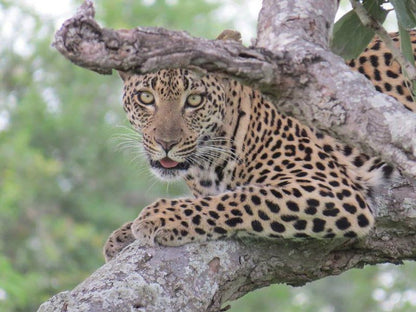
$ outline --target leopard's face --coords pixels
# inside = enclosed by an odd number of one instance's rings
[[[209,161],[212,154],[212,146],[218,143],[218,135],[221,131],[224,115],[224,104],[225,96],[223,88],[216,78],[209,76],[200,77],[188,70],[170,69],[144,75],[122,75],[125,83],[123,100],[124,108],[133,127],[142,134],[142,143],[152,170],[160,179],[171,180],[185,175],[191,166],[200,166],[202,162]]]

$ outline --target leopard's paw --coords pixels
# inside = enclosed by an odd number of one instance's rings
[[[125,247],[131,243],[135,240],[135,238],[132,233],[131,227],[133,222],[126,223],[120,228],[116,230],[110,235],[105,244],[103,250],[104,255],[106,262],[110,261],[112,259]]]
[[[167,246],[179,246],[187,243],[194,240],[187,235],[189,234],[186,228],[182,224],[178,224],[175,222],[169,221],[165,222],[164,218],[159,218],[155,216],[151,216],[143,219],[137,218],[133,223],[132,228],[132,232],[135,238],[139,241],[144,245],[148,245],[152,246],[156,244]]]
[[[158,229],[159,229],[160,225],[160,221],[155,218],[150,218],[142,219],[138,218],[133,222],[132,227],[132,232],[135,238],[135,239],[139,241],[141,245],[144,245],[151,246],[155,245],[155,234]]]

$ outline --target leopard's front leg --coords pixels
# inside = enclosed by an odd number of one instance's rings
[[[232,236],[238,232],[271,238],[316,237],[314,238],[353,237],[363,236],[368,233],[374,222],[374,217],[359,191],[354,190],[344,191],[342,195],[323,197],[319,195],[324,191],[328,192],[328,187],[315,182],[314,188],[308,188],[301,197],[298,190],[293,191],[291,184],[277,187],[271,186],[251,186],[243,187],[218,195],[193,199],[161,200],[145,208],[133,223],[131,228],[135,238],[148,245],[158,244],[172,246],[182,245],[194,241],[202,241]]]
[[[158,244],[168,246],[177,246],[192,242],[198,242],[229,237],[234,235],[238,232],[250,233],[265,236],[267,231],[259,230],[261,226],[259,222],[254,220],[259,218],[258,212],[265,195],[260,192],[265,192],[257,187],[244,187],[236,190],[213,196],[209,196],[193,199],[180,199],[170,200],[162,199],[143,209],[138,217],[134,221],[131,227],[134,237],[144,244],[149,245]],[[260,202],[257,202],[257,197]]]
[[[121,227],[113,232],[108,238],[103,248],[103,252],[106,262],[107,262],[113,258],[124,248],[135,240],[131,230],[131,226],[133,222],[127,222]]]
[[[119,252],[136,239],[143,245],[153,245],[156,243],[169,246],[177,246],[196,241],[202,241],[224,237],[232,234],[232,230],[222,225],[220,218],[229,217],[229,213],[224,213],[226,203],[221,203],[229,195],[225,195],[218,199],[211,197],[196,199],[186,199],[170,200],[162,199],[144,208],[134,222],[125,223],[122,227],[116,230],[110,235],[105,244],[103,250],[104,256],[107,262],[114,258]],[[241,214],[234,211],[234,215],[239,216],[233,221],[240,221]],[[227,222],[231,224],[233,220]]]
[[[345,237],[351,238],[366,235],[374,223],[374,218],[361,193],[355,189],[345,190],[335,196],[321,196],[324,191],[328,194],[330,187],[313,181],[302,193],[297,189],[293,189],[292,183],[278,186],[252,186],[242,187],[219,195],[203,197],[194,199],[160,200],[142,210],[139,216],[131,225],[127,224],[120,230],[115,231],[108,241],[113,243],[125,239],[118,247],[122,247],[131,242],[132,236],[144,245],[152,245],[156,243],[169,246],[176,246],[196,241],[203,241],[231,236],[239,232],[269,238],[280,238],[309,237],[322,238]]]
[[[156,243],[168,246],[177,246],[196,241],[203,241],[222,238],[232,235],[238,227],[238,223],[243,223],[242,214],[238,212],[234,215],[229,212],[227,206],[226,208],[228,195],[224,195],[220,198],[214,197],[209,197],[193,199],[177,199],[173,200],[161,199],[143,209],[132,225],[132,233],[136,239],[147,245],[152,245]],[[228,227],[224,223],[224,218],[228,219]]]

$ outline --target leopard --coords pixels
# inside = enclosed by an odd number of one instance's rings
[[[352,69],[359,72],[372,82],[376,90],[391,96],[401,103],[404,107],[413,112],[416,111],[416,103],[415,98],[411,91],[411,83],[404,77],[399,63],[395,61],[393,55],[384,42],[379,37],[375,37],[365,50],[355,59],[349,60],[347,63]],[[416,54],[416,30],[409,31],[414,56]],[[398,32],[394,33],[390,33],[390,37],[398,48],[400,48],[400,37]]]
[[[119,72],[124,83],[123,107],[134,130],[141,135],[141,144],[152,172],[161,179],[168,181],[183,179],[192,193],[192,197],[160,199],[142,209],[136,220],[126,223],[110,235],[104,247],[104,256],[107,262],[114,258],[124,247],[138,239],[142,245],[180,246],[188,243],[236,237],[250,237],[270,239],[360,239],[371,231],[375,222],[373,198],[376,190],[394,176],[395,169],[378,157],[371,157],[317,129],[305,125],[293,117],[280,113],[273,104],[258,91],[224,75],[199,72],[182,68],[171,68],[141,75]],[[416,111],[416,107],[399,66],[383,42],[376,37],[358,58],[347,62],[351,68],[363,74],[374,83],[376,89],[395,97],[409,110]],[[413,44],[416,37],[413,32]]]

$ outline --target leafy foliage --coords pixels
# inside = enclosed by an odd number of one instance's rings
[[[363,25],[354,10],[350,10],[334,24],[333,37],[331,43],[331,48],[333,51],[347,60],[355,58],[364,50],[375,34],[373,30]],[[394,8],[392,12],[396,15],[399,26],[408,31],[416,26],[416,0],[391,0],[389,1]],[[389,11],[385,9],[387,1],[383,0],[363,0],[362,3],[370,17],[381,23],[384,22]],[[400,35],[408,36],[406,31]],[[406,38],[402,39],[406,43]]]
[[[333,38],[331,42],[331,47],[332,51],[347,60],[355,58],[366,48],[374,36],[374,31],[362,24],[357,14],[353,9],[347,13],[335,23],[333,31]],[[383,23],[387,15],[387,11],[381,6],[384,1],[382,0],[364,0],[363,5],[371,16],[381,23]]]
[[[367,46],[373,38],[375,34],[374,30],[366,26],[364,26],[354,9],[348,12],[335,23],[331,43],[331,48],[333,52],[341,56],[346,60],[356,58]],[[390,2],[394,9],[393,11],[396,16],[400,35],[400,48],[403,54],[410,63],[414,64],[415,59],[410,40],[409,30],[416,27],[416,0],[362,0],[363,6],[370,18],[375,20],[382,24],[385,20],[389,11],[385,9],[385,5]],[[408,87],[412,92],[414,99],[416,95],[416,81],[409,81]],[[408,73],[404,72],[405,76]]]
[[[390,1],[394,7],[397,16],[398,22],[402,27],[408,30],[412,29],[412,28],[416,27],[416,1],[414,0],[390,0]]]

